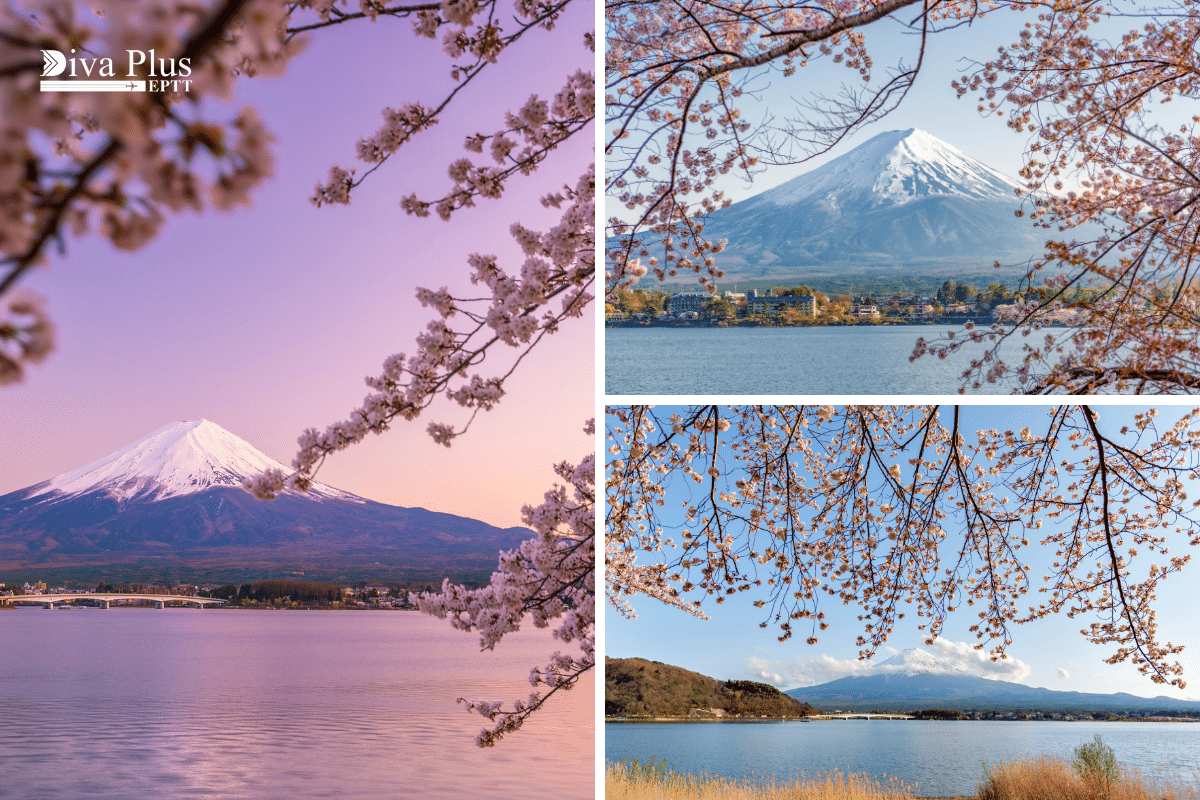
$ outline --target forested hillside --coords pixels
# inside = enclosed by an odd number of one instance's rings
[[[605,716],[704,717],[732,716],[751,717],[798,717],[818,713],[814,707],[789,697],[770,685],[749,681],[719,681],[682,668],[637,658],[616,659],[605,658]]]

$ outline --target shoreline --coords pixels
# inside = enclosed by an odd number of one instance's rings
[[[704,323],[681,321],[653,322],[640,321],[636,322],[613,322],[606,320],[604,329],[648,329],[655,328],[698,329],[720,329],[787,328],[798,329],[821,328],[858,328],[903,327],[925,328],[940,326],[962,326],[968,321],[977,326],[989,326],[1000,321],[990,318],[958,318],[921,321],[893,320],[869,322],[835,322],[823,323],[819,322],[797,325],[780,324],[766,325],[734,323],[729,324]],[[1048,322],[1041,327],[1052,328],[1072,328],[1079,327],[1062,323]]]
[[[872,719],[856,717],[851,713],[850,718],[838,717],[778,717],[756,718],[694,718],[686,717],[604,718],[604,724],[730,723],[735,724],[757,724],[791,722],[903,722],[907,721],[924,722],[996,723],[1017,722],[1056,723],[1133,723],[1139,722],[1162,723],[1200,723],[1200,718],[1155,716],[1151,717],[1114,717],[1099,719],[1030,719],[1002,718],[980,719],[921,719],[913,717],[909,719],[888,718],[884,716]]]

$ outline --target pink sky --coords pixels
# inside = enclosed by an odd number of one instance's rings
[[[362,382],[393,352],[414,353],[414,338],[433,316],[413,299],[416,285],[479,294],[467,281],[467,254],[495,252],[506,269],[515,270],[522,259],[507,230],[514,220],[544,230],[555,218],[536,202],[541,195],[575,179],[593,157],[591,132],[578,136],[531,177],[513,183],[504,199],[464,211],[450,223],[405,216],[398,203],[404,194],[438,198],[450,184],[445,167],[461,154],[465,134],[499,129],[504,110],[520,106],[531,91],[550,98],[570,71],[593,64],[581,36],[594,25],[589,6],[570,10],[552,34],[534,32],[517,44],[495,71],[470,87],[439,125],[416,140],[357,190],[351,207],[315,209],[307,199],[333,163],[355,167],[354,143],[378,128],[381,108],[411,100],[435,101],[449,84],[448,61],[429,40],[415,41],[404,21],[380,19],[317,32],[282,80],[241,82],[236,105],[255,104],[277,137],[275,177],[254,194],[255,207],[230,213],[172,216],[161,236],[136,254],[122,254],[93,239],[69,240],[66,253],[23,283],[45,295],[59,332],[57,353],[30,370],[24,384],[0,390],[0,495],[78,467],[173,421],[207,417],[284,463],[290,463],[300,431],[344,419],[368,391]],[[319,480],[372,499],[475,517],[500,526],[518,524],[521,505],[538,502],[554,480],[550,465],[565,458],[575,461],[592,447],[581,428],[594,409],[594,326],[585,318],[544,341],[508,383],[509,396],[450,449],[434,444],[424,432],[427,422],[461,420],[455,406],[438,405],[414,424],[403,424],[325,462]]]

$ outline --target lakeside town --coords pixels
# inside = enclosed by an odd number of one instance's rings
[[[1101,711],[1089,712],[1033,709],[1025,710],[925,709],[909,713],[892,711],[865,712],[836,709],[809,715],[753,715],[729,714],[720,709],[697,709],[685,716],[605,716],[605,723],[701,722],[814,721],[889,720],[1064,722],[1143,722],[1200,723],[1200,712],[1152,710],[1132,708],[1122,711]]]
[[[711,325],[721,327],[922,324],[962,324],[968,322],[984,324],[1006,319],[1018,300],[1045,298],[1045,289],[1016,292],[997,282],[979,291],[969,284],[947,280],[934,295],[900,291],[870,295],[829,295],[802,284],[788,287],[778,286],[765,292],[707,291],[676,292],[633,290],[618,290],[614,302],[605,303],[605,325],[611,327]],[[1063,308],[1050,315],[1054,322],[1066,325],[1073,324],[1075,314],[1070,308]],[[1077,298],[1063,298],[1069,303]]]
[[[26,582],[20,585],[0,584],[0,597],[43,597],[52,602],[55,595],[121,594],[158,595],[222,599],[228,601],[224,608],[256,608],[297,609],[302,608],[355,609],[416,609],[415,604],[409,602],[408,591],[423,591],[435,589],[432,584],[409,587],[398,585],[369,585],[341,586],[335,583],[292,580],[263,580],[239,585],[230,584],[214,587],[180,584],[172,586],[149,585],[134,583],[114,585],[102,582],[92,588],[48,587],[44,581]],[[55,603],[56,608],[88,607],[95,604],[85,597]],[[153,601],[145,600],[113,601],[112,606],[153,606]]]

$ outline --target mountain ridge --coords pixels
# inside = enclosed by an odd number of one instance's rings
[[[960,665],[949,664],[915,647],[878,664],[874,674],[847,677],[812,686],[786,690],[786,695],[812,704],[854,711],[874,710],[891,711],[936,708],[960,710],[1016,710],[1101,711],[1160,710],[1200,712],[1200,702],[1160,696],[1147,698],[1125,693],[1094,693],[1055,690],[975,675]]]
[[[711,240],[728,240],[716,263],[730,279],[759,277],[819,275],[830,270],[896,274],[919,268],[954,277],[963,272],[992,267],[995,262],[1012,265],[1008,272],[1041,253],[1050,233],[1015,215],[1025,200],[1017,194],[1021,184],[920,129],[884,132],[821,166],[707,216],[704,235]]]
[[[911,128],[881,133],[842,156],[755,196],[775,205],[788,205],[816,195],[822,197],[859,195],[874,205],[899,205],[925,197],[940,195],[995,200],[1013,200],[1023,188],[1019,183],[923,130]]]
[[[0,496],[0,571],[50,567],[92,570],[119,565],[160,563],[174,574],[189,569],[208,575],[219,566],[228,570],[251,561],[274,573],[319,571],[323,575],[376,574],[389,579],[486,580],[495,567],[499,551],[516,547],[530,535],[526,528],[499,528],[458,515],[379,503],[321,484],[308,493],[286,492],[272,501],[258,501],[240,487],[242,480],[264,469],[284,467],[219,425],[203,420],[167,425],[108,455],[43,482]]]
[[[271,469],[289,471],[287,467],[215,423],[203,419],[171,423],[107,455],[62,474],[24,489],[28,498],[45,495],[52,501],[101,489],[125,500],[140,496],[149,488],[154,499],[198,492],[216,485],[239,487],[243,480]],[[309,493],[316,497],[364,498],[315,482]]]

